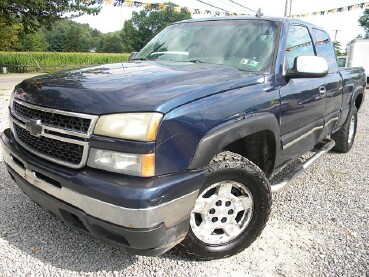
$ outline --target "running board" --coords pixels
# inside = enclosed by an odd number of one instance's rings
[[[289,183],[296,178],[322,157],[328,152],[335,146],[335,141],[331,140],[333,139],[326,138],[321,142],[325,144],[321,148],[314,150],[316,151],[314,155],[301,164],[296,172],[290,177],[283,179],[281,182],[271,185],[271,189],[272,193],[276,193],[282,191],[286,186]]]

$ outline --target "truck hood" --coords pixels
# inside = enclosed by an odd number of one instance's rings
[[[16,87],[16,97],[33,104],[62,110],[92,114],[100,114],[155,111],[165,113],[177,107],[198,99],[214,94],[234,89],[264,82],[264,76],[253,73],[240,71],[233,67],[194,63],[173,62],[169,63],[155,62],[130,62],[122,64],[112,64],[39,76],[25,80]]]

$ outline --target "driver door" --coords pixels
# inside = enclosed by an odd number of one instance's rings
[[[324,78],[290,78],[285,85],[280,87],[281,110],[280,123],[282,143],[282,156],[285,161],[299,156],[304,153],[315,145],[323,129],[324,123],[323,118],[326,104]],[[298,56],[316,56],[313,42],[308,28],[301,25],[291,25],[288,32],[287,45],[285,52],[285,69],[293,68],[294,59]]]

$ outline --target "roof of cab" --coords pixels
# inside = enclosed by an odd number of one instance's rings
[[[224,16],[222,17],[213,17],[207,18],[189,19],[181,21],[174,23],[183,23],[200,22],[215,21],[236,20],[262,20],[278,22],[287,23],[288,21],[291,25],[293,23],[302,24],[306,26],[316,26],[314,25],[309,23],[298,19],[282,17],[273,17],[263,16],[259,17],[253,16]]]

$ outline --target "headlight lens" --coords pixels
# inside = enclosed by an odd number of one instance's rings
[[[94,132],[96,134],[110,137],[142,141],[152,141],[156,139],[157,134],[157,130],[163,116],[162,114],[158,113],[127,113],[123,114],[104,115],[100,117],[96,125]]]
[[[9,106],[12,111],[13,108],[13,101],[15,97],[15,90],[13,90],[10,96],[9,102]]]
[[[15,96],[15,90],[13,90],[10,96],[9,103],[9,112],[10,114],[8,116],[8,125],[12,131],[14,135],[13,125],[13,122],[11,116],[11,115],[13,112],[13,104]]]
[[[88,166],[104,170],[130,175],[145,177],[151,177],[155,175],[155,154],[132,154],[92,148],[90,151],[88,162]]]

